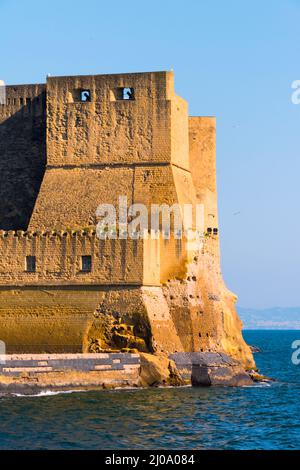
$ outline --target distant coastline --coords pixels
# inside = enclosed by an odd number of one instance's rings
[[[237,309],[239,316],[243,323],[243,330],[300,330],[300,307],[276,307],[264,309],[258,309],[239,307],[238,305]]]

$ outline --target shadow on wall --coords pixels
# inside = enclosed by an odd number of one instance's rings
[[[3,118],[7,105],[0,105],[0,229],[7,230],[26,230],[36,201],[45,170],[46,160],[46,125],[45,92],[33,98],[7,118]]]

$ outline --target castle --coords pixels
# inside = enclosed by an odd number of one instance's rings
[[[6,86],[6,104],[0,105],[0,339],[5,342],[8,353],[33,353],[86,352],[129,349],[166,354],[183,351],[222,351],[237,359],[246,367],[254,366],[252,355],[241,334],[241,323],[234,308],[235,296],[225,288],[220,269],[216,181],[215,140],[215,119],[211,117],[189,117],[187,102],[175,94],[173,71],[108,75],[47,77],[47,84]],[[148,207],[152,204],[204,204],[205,243],[198,251],[187,250],[186,240],[140,239],[98,239],[96,232],[96,211],[99,204],[112,204],[117,208],[119,195],[126,196],[130,204],[139,203]]]

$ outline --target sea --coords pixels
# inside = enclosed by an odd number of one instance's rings
[[[300,364],[296,365],[292,358],[293,351],[292,346],[293,342],[300,339],[300,331],[280,331],[250,330],[243,333],[248,344],[256,346],[262,350],[254,355],[258,367],[263,374],[274,380],[245,387],[219,387],[197,388],[187,387],[171,388],[135,389],[92,392],[68,392],[58,393],[48,392],[35,396],[0,396],[0,449],[100,449],[111,450],[139,449],[196,450],[209,449],[244,450],[265,449],[269,450],[300,449]]]

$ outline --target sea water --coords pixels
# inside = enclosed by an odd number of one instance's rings
[[[262,352],[255,354],[256,363],[263,374],[272,377],[276,381],[241,388],[221,387],[197,388],[188,387],[176,388],[161,388],[68,393],[44,392],[37,396],[1,396],[0,401],[0,449],[268,449],[300,449],[300,365],[294,365],[292,361],[293,350],[291,346],[294,340],[300,340],[300,331],[264,331],[245,331],[244,336],[247,342],[260,348]]]

